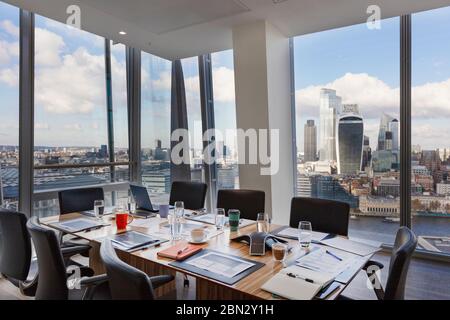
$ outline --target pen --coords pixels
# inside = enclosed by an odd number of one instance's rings
[[[310,283],[314,283],[315,282],[311,279],[301,277],[293,273],[287,273],[287,277],[288,276],[292,278],[296,278],[301,279],[305,281]]]
[[[188,250],[189,247],[187,246],[177,252],[178,255],[182,254],[184,251]]]
[[[332,256],[338,260],[341,261],[342,261],[344,260],[328,250],[326,250],[326,253]]]

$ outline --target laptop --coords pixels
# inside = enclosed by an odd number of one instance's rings
[[[157,206],[153,206],[151,200],[149,196],[146,188],[141,186],[135,185],[130,185],[130,189],[136,203],[136,212],[138,215],[142,215],[146,213],[148,214],[146,215],[151,215],[151,213],[155,214],[159,212],[159,207]]]

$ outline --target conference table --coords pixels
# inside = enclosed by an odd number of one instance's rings
[[[241,258],[261,262],[264,266],[236,283],[231,285],[170,265],[174,260],[157,256],[158,252],[178,243],[178,241],[168,241],[157,247],[148,248],[132,252],[128,252],[116,249],[118,256],[125,262],[145,272],[150,276],[166,274],[175,276],[178,271],[196,279],[196,300],[236,300],[281,299],[261,289],[262,285],[282,269],[284,264],[273,260],[271,251],[266,252],[265,256],[250,256],[249,251],[249,246],[244,243],[233,241],[232,239],[242,235],[248,235],[257,230],[257,223],[240,228],[237,232],[231,232],[226,226],[223,231],[217,231],[216,226],[204,224],[204,228],[210,231],[211,237],[207,243],[201,244],[202,248],[213,250],[225,254],[237,256]],[[95,274],[102,274],[106,272],[99,254],[101,242],[107,237],[118,233],[113,216],[103,216],[104,227],[95,230],[73,233],[72,235],[90,242],[92,247],[89,259],[89,266],[94,270]],[[142,233],[163,238],[170,239],[170,229],[166,227],[169,221],[158,217],[146,219],[136,219],[127,226],[127,230],[132,230]],[[40,223],[48,227],[55,228],[55,223],[80,218],[93,219],[79,213],[73,213],[64,215],[42,218],[40,219]],[[339,283],[339,287],[325,299],[330,300],[336,299],[372,256],[371,255],[363,257],[358,266],[351,271],[351,280],[346,283]],[[155,292],[157,296],[164,296],[175,289],[175,280],[168,284],[159,288]],[[299,249],[298,241],[285,239],[294,247],[290,255],[295,255]],[[271,230],[276,230],[282,226],[271,224]]]

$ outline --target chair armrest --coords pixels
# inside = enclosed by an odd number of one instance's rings
[[[67,245],[61,247],[61,251],[64,257],[70,257],[77,254],[88,251],[91,247],[87,245]]]
[[[363,268],[363,270],[367,272],[367,271],[369,268],[374,266],[379,268],[380,270],[384,268],[384,265],[381,263],[377,261],[372,260],[368,260],[370,261],[367,261]]]
[[[99,275],[90,277],[85,277],[81,278],[80,283],[81,286],[84,287],[94,286],[99,285],[103,283],[108,282],[108,278],[106,274],[101,274],[103,275]]]
[[[160,275],[162,276],[158,276],[150,277],[149,279],[151,283],[153,288],[156,289],[161,286],[170,282],[173,280],[174,280],[174,276],[170,275]]]
[[[20,292],[25,296],[34,297],[36,293],[38,284],[38,274],[36,274],[36,275],[32,280],[28,281],[20,282],[19,285]]]

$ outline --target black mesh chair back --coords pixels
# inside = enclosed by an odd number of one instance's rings
[[[26,225],[27,221],[25,214],[0,208],[0,221],[2,249],[0,253],[0,272],[16,286],[18,281],[26,281],[29,274],[32,256],[31,241]]]
[[[205,183],[196,182],[174,181],[171,188],[170,198],[169,205],[174,205],[178,201],[183,201],[185,209],[195,210],[204,209],[207,187]]]
[[[39,223],[35,216],[28,221],[27,226],[32,238],[35,248],[38,260],[39,276],[39,281],[36,293],[36,300],[68,300],[68,293],[66,268],[57,237],[54,231],[43,227]]]
[[[257,220],[257,213],[265,213],[265,192],[261,191],[253,190],[219,190],[217,200],[217,208],[221,208],[225,209],[226,214],[231,209],[238,209],[241,214],[241,218],[253,220]]]
[[[104,240],[100,249],[100,255],[105,267],[109,282],[110,293],[113,300],[154,300],[154,294],[151,282],[148,276],[143,272],[127,264],[119,259],[110,240]]]
[[[401,227],[397,233],[390,261],[389,272],[384,295],[384,300],[403,300],[404,298],[406,280],[411,258],[416,248],[418,241],[414,233],[408,227]]]
[[[313,231],[316,231],[338,235],[347,236],[348,234],[350,206],[346,203],[336,201],[320,199],[299,197],[292,198],[290,217],[290,226],[293,228],[298,228],[299,222],[302,221],[307,221],[311,222]]]
[[[63,214],[92,210],[94,209],[94,204],[95,200],[104,200],[104,192],[102,188],[85,188],[83,189],[77,189],[60,191],[58,194],[59,199],[60,213]]]

